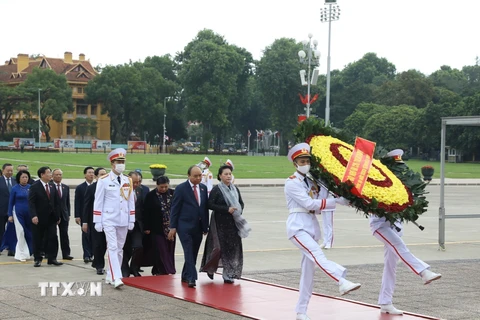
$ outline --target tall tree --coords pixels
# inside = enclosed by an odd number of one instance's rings
[[[19,85],[19,89],[30,93],[30,102],[29,111],[33,114],[38,114],[37,93],[39,88],[42,89],[40,94],[41,110],[40,115],[42,126],[42,131],[45,132],[46,140],[50,142],[50,121],[62,122],[64,113],[73,111],[72,91],[67,82],[65,75],[58,75],[53,70],[34,68],[31,74],[28,75],[26,80]]]
[[[353,113],[358,104],[364,102],[374,102],[374,98],[373,94],[376,88],[389,80],[393,80],[396,73],[396,67],[385,58],[380,58],[374,53],[367,53],[359,60],[349,64],[340,72],[331,72],[331,121],[341,128],[346,117]]]
[[[87,135],[95,135],[97,131],[97,123],[94,119],[81,117],[77,117],[74,121],[73,123],[73,127],[74,127],[76,131],[76,135],[82,136],[82,140],[86,140],[83,138]]]
[[[9,123],[12,121],[12,116],[15,114],[28,109],[28,102],[31,98],[29,94],[20,88],[8,86],[0,83],[0,134],[3,140],[5,137],[5,132],[7,131]]]
[[[299,76],[300,65],[298,59],[298,51],[302,49],[302,45],[293,39],[283,38],[276,40],[264,50],[264,54],[257,66],[258,84],[265,104],[271,115],[272,126],[280,131],[282,141],[281,154],[285,154],[288,150],[288,141],[294,141],[293,130],[297,124],[297,114],[303,113],[302,106],[299,100],[298,94],[303,92]]]
[[[221,141],[221,134],[224,129],[233,126],[229,118],[229,112],[238,100],[239,94],[239,85],[245,72],[246,58],[248,54],[236,47],[228,44],[224,38],[210,30],[205,29],[199,32],[194,40],[190,42],[176,58],[179,64],[179,79],[184,89],[182,97],[187,106],[187,115],[190,120],[197,120],[202,122],[205,133],[202,145],[206,149],[211,136],[209,132],[213,132],[217,137],[216,141]]]

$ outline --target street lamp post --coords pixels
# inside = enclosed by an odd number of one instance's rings
[[[164,100],[164,114],[163,131],[163,140],[162,147],[163,153],[166,153],[166,112],[167,114],[166,103],[167,99],[172,98],[170,97],[165,97]]]
[[[42,137],[41,130],[41,106],[40,91],[42,91],[42,89],[38,88],[38,125],[39,133],[38,131],[39,138],[38,136],[39,142],[39,150],[41,147],[41,135]]]
[[[328,28],[328,43],[327,66],[327,72],[326,95],[326,99],[325,120],[325,125],[328,125],[330,121],[330,64],[331,60],[330,56],[331,34],[331,22],[334,21],[339,20],[340,13],[340,9],[338,5],[336,5],[336,0],[327,0],[325,4],[327,7],[322,8],[320,11],[320,22],[328,22],[329,27]]]
[[[317,40],[313,40],[313,47],[312,44],[312,39],[313,35],[310,33],[308,36],[310,40],[305,40],[301,43],[303,43],[304,50],[299,50],[298,54],[300,62],[307,65],[307,77],[305,80],[305,70],[300,70],[300,75],[301,81],[303,86],[307,85],[307,94],[306,113],[306,117],[309,118],[310,114],[310,102],[311,100],[310,95],[310,91],[311,85],[316,85],[318,77],[319,72],[318,67],[320,64],[320,52],[317,48],[318,42]],[[312,77],[310,77],[311,73],[311,67],[314,66],[315,68],[313,71]]]

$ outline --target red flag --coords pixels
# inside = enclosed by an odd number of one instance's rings
[[[371,167],[373,160],[373,155],[375,147],[375,143],[357,136],[353,152],[347,165],[345,173],[343,177],[342,182],[351,181],[355,187],[351,191],[360,197],[362,193],[363,188],[368,177],[368,173]]]

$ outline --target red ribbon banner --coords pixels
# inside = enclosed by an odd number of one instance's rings
[[[355,187],[351,191],[358,196],[362,195],[362,191],[368,177],[368,174],[372,164],[373,160],[373,155],[375,148],[376,143],[359,137],[357,137],[355,143],[354,149],[347,165],[345,173],[342,179],[342,182],[351,181]]]

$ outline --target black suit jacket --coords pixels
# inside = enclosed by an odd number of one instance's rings
[[[139,227],[143,234],[144,227],[143,216],[144,208],[144,204],[146,195],[144,186],[140,186],[135,189],[135,195],[136,199],[135,204],[135,221],[136,223]],[[147,190],[149,190],[147,186]]]
[[[86,181],[83,182],[83,183],[77,186],[75,190],[74,209],[74,214],[75,218],[82,218],[83,212],[84,212],[85,200],[85,194],[88,186]]]
[[[199,220],[200,220],[201,226],[204,233],[208,232],[209,222],[208,199],[207,187],[203,184],[199,184],[200,192],[200,206],[197,202],[189,181],[180,184],[175,188],[175,192],[172,201],[170,221],[170,228],[176,228],[178,232],[184,231],[188,232],[196,227]]]
[[[144,215],[143,219],[144,223],[144,229],[150,231],[155,234],[163,234],[163,215],[161,203],[156,193],[156,188],[148,193],[145,199],[144,210]],[[174,195],[174,189],[168,189],[167,193]]]
[[[54,217],[57,222],[60,218],[60,200],[57,193],[55,188],[52,185],[48,184],[50,193],[50,198],[47,194],[43,182],[37,180],[30,188],[28,197],[29,207],[30,214],[31,218],[37,217],[40,225],[48,225],[51,220],[52,216]]]
[[[8,212],[8,206],[9,202],[10,192],[8,189],[5,176],[1,175],[3,176],[0,176],[0,217],[5,216],[7,216]],[[15,179],[13,176],[10,181],[11,181],[12,187],[17,184]]]
[[[87,186],[85,182],[86,190],[84,194],[84,202],[83,211],[81,217],[81,224],[86,223],[91,227],[93,227],[93,211],[95,195],[97,183],[96,181],[89,186]]]
[[[58,193],[57,186],[57,184],[52,181],[50,184],[55,188],[59,197],[60,203],[60,214],[61,218],[65,221],[69,221],[71,213],[70,197],[70,193],[69,186],[65,185],[66,184],[61,183],[61,198]]]

